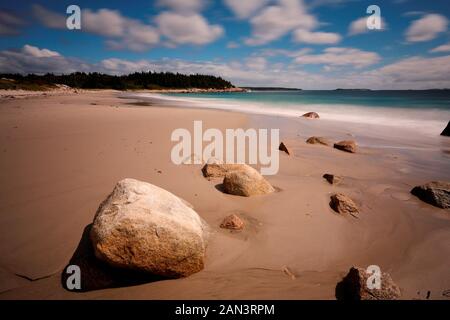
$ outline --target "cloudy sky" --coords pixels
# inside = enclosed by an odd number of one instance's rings
[[[237,85],[280,86],[313,89],[355,88],[396,89],[450,88],[450,0],[444,0],[248,0],[144,0],[122,1],[114,0],[80,1],[16,1],[0,3],[0,72],[29,73],[66,73],[76,71],[95,71],[117,74],[149,70],[215,74],[223,77]],[[81,30],[68,30],[66,26],[66,9],[71,3],[81,7]],[[367,7],[373,4],[380,6],[382,19],[381,30],[370,30],[366,27]]]

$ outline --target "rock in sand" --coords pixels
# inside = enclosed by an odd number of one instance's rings
[[[233,230],[241,230],[243,229],[245,224],[244,223],[240,217],[235,214],[234,214],[227,216],[222,222],[220,225],[221,228]]]
[[[442,132],[441,135],[444,136],[450,136],[450,121],[449,121],[446,127]]]
[[[306,140],[306,143],[311,144],[319,144],[329,146],[330,144],[328,140],[322,137],[318,137],[314,136],[309,138]]]
[[[340,193],[336,193],[331,196],[330,207],[335,211],[338,213],[343,214],[349,214],[357,218],[358,218],[359,210],[357,206],[352,199],[345,195]]]
[[[283,151],[289,155],[290,155],[290,153],[288,149],[284,143],[282,141],[279,146],[279,150],[282,151]]]
[[[125,179],[118,182],[113,191],[100,206],[95,216],[90,236],[96,257],[114,267],[147,272],[156,275],[175,278],[187,276],[203,269],[206,244],[207,226],[194,210],[187,206],[184,200],[163,189],[151,184],[133,179]]]
[[[334,185],[338,184],[342,182],[343,177],[338,175],[330,174],[329,175],[328,173],[323,175],[323,178],[327,180],[330,184]]]
[[[341,141],[334,144],[334,148],[351,153],[355,153],[356,151],[356,145],[355,141],[351,140],[343,140],[345,141]]]
[[[336,288],[336,298],[339,300],[396,300],[401,297],[401,293],[400,289],[393,281],[391,277],[388,273],[382,272],[381,273],[380,289],[374,288],[370,290],[367,282],[372,273],[366,273],[365,269],[357,267],[352,267],[340,283],[339,282]]]
[[[204,177],[208,178],[212,177],[213,178],[219,178],[223,177],[229,172],[237,170],[244,170],[244,168],[245,164],[224,164],[217,162],[211,162],[211,164],[208,160],[208,164],[207,162],[202,169],[202,174],[203,172]]]
[[[275,190],[265,178],[256,170],[248,165],[244,165],[243,170],[232,171],[227,173],[224,178],[223,182],[223,186],[225,193],[235,195],[244,196],[248,197],[254,195],[261,195],[271,193],[275,191]]]
[[[412,189],[411,193],[416,196],[423,201],[434,206],[441,208],[446,209],[450,208],[450,182],[438,181],[433,181],[423,185],[417,186]]]
[[[312,119],[318,119],[320,118],[318,114],[319,113],[313,112],[308,112],[304,114],[301,116],[307,118]]]

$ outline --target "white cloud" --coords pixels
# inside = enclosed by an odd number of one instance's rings
[[[205,4],[203,0],[158,0],[156,5],[160,6],[165,7],[178,12],[198,12],[203,8]]]
[[[45,57],[53,57],[60,56],[60,54],[58,52],[49,50],[47,49],[40,49],[37,47],[29,45],[25,45],[22,50],[23,53],[31,56],[40,58]]]
[[[427,14],[421,18],[414,21],[406,31],[406,38],[408,42],[419,42],[428,41],[434,39],[438,34],[447,30],[447,26],[448,22],[445,16],[437,14]]]
[[[242,19],[247,18],[251,16],[268,3],[271,0],[224,0],[225,4],[230,8],[237,17]]]
[[[204,17],[198,14],[183,14],[167,11],[159,14],[155,19],[155,21],[161,34],[168,38],[171,41],[176,44],[193,44],[200,45],[209,43],[217,39],[225,32],[221,25],[210,25]]]
[[[66,27],[66,18],[64,15],[51,11],[40,5],[36,4],[32,6],[33,15],[45,26],[50,28],[59,29],[65,29]]]
[[[325,62],[324,68],[328,73],[324,74],[302,71],[302,65],[295,64],[285,65],[277,63],[271,63],[266,59],[260,57],[246,58],[242,62],[238,61],[223,62],[217,61],[190,61],[174,59],[148,60],[144,59],[135,61],[113,58],[103,60],[97,63],[89,63],[79,60],[65,57],[51,50],[37,48],[29,45],[28,49],[0,51],[0,72],[9,73],[68,73],[78,71],[92,72],[96,71],[111,74],[125,74],[137,71],[166,71],[190,74],[199,73],[217,75],[229,80],[236,85],[274,86],[297,87],[307,89],[333,89],[339,87],[350,88],[363,87],[377,89],[417,89],[450,87],[450,81],[446,71],[450,69],[450,55],[434,58],[414,57],[398,61],[377,69],[362,72],[358,71],[354,72],[339,68],[346,63],[330,63],[330,59],[320,60]],[[343,48],[330,48],[329,53],[352,50]],[[304,56],[308,51],[296,52]],[[295,54],[291,52],[279,52],[279,54]]]
[[[268,62],[267,61],[264,57],[251,57],[247,59],[246,60],[246,65],[249,69],[261,71],[266,69],[267,67]]]
[[[240,47],[239,43],[238,43],[234,41],[229,41],[227,44],[227,48],[232,49],[238,48]]]
[[[380,61],[380,57],[377,53],[360,50],[361,49],[351,48],[331,47],[324,50],[319,54],[301,54],[296,57],[294,61],[299,64],[318,64],[332,66],[352,66],[356,68],[360,68],[369,66],[376,63]]]
[[[450,43],[442,45],[441,45],[429,51],[431,53],[446,52],[450,52]]]
[[[25,23],[22,19],[15,14],[4,10],[0,10],[0,35],[15,35],[19,34],[20,29]]]
[[[381,20],[381,29],[375,29],[371,30],[367,28],[367,20],[370,16],[366,16],[358,19],[354,21],[350,24],[348,29],[348,33],[350,36],[360,34],[367,33],[371,31],[382,31],[386,30],[387,26],[386,22],[382,17]]]
[[[318,25],[318,22],[314,16],[308,13],[302,0],[278,0],[277,4],[266,7],[257,15],[250,20],[250,23],[252,27],[252,36],[244,41],[249,45],[262,45],[277,39],[295,29],[300,28],[310,30],[314,28]]]
[[[293,32],[294,41],[299,42],[313,44],[334,44],[338,43],[341,39],[340,35],[336,33],[322,32],[313,32],[306,30],[302,29],[298,29]]]
[[[96,13],[89,9],[84,9],[82,12],[82,30],[92,33],[104,36],[116,37],[123,36],[129,19],[124,18],[119,12],[115,10],[105,9],[99,9]]]
[[[28,44],[19,50],[8,50],[0,51],[0,72],[9,73],[31,73],[40,74],[49,72],[58,73],[68,73],[78,71],[88,71],[92,70],[90,66],[82,61],[64,57],[57,52],[47,49],[42,49]]]
[[[446,86],[450,85],[450,79],[448,75],[448,70],[450,70],[450,55],[432,58],[416,57],[407,58],[383,67],[376,71],[384,77],[390,79],[391,82],[398,83],[407,83],[412,87],[415,85],[427,86],[430,82],[430,87],[434,86],[433,83],[447,83]]]

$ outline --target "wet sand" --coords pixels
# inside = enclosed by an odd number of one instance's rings
[[[424,299],[430,290],[430,299],[449,299],[442,294],[450,288],[450,212],[422,202],[408,193],[413,186],[437,179],[450,180],[450,168],[446,165],[448,138],[436,137],[439,148],[419,152],[392,148],[374,147],[373,139],[385,146],[385,137],[377,138],[375,131],[360,131],[350,126],[318,120],[290,119],[212,110],[133,105],[131,100],[119,99],[115,92],[84,92],[54,95],[1,99],[0,104],[0,175],[0,299],[334,299],[336,285],[352,266],[379,265],[401,287],[403,299]],[[117,181],[127,177],[134,178],[155,184],[190,202],[196,211],[210,226],[213,231],[208,245],[205,270],[184,279],[156,281],[139,285],[90,291],[82,293],[69,292],[61,286],[61,273],[75,251],[86,226],[91,223],[98,205],[111,191]],[[201,174],[201,165],[173,165],[169,155],[174,143],[170,141],[171,132],[177,128],[192,128],[194,120],[203,120],[204,128],[280,128],[281,138],[292,151],[291,156],[280,153],[280,169],[277,175],[265,177],[281,191],[269,195],[246,198],[224,194],[215,187],[222,181],[208,181]],[[338,215],[327,205],[332,192],[342,192],[353,198],[360,208],[360,219]],[[357,154],[349,154],[329,147],[305,144],[305,139],[311,135],[320,135],[336,141],[346,137],[354,138],[361,146]],[[230,213],[238,213],[248,221],[248,228],[241,232],[231,232],[218,228],[222,219]],[[344,175],[344,182],[337,186],[330,185],[321,177],[325,172]],[[286,267],[296,276],[294,280],[282,270]],[[411,140],[411,147],[423,147],[423,143]]]

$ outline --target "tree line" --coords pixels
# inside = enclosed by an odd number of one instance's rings
[[[188,75],[184,74],[167,72],[137,72],[125,75],[111,75],[95,72],[91,73],[75,72],[76,73],[56,75],[51,73],[42,75],[30,74],[26,75],[16,74],[0,74],[1,83],[6,82],[3,80],[12,80],[18,87],[32,84],[42,86],[53,86],[57,84],[67,85],[73,88],[90,89],[110,89],[123,90],[146,89],[186,89],[191,88],[210,89],[225,89],[234,87],[230,82],[216,76],[199,74],[192,74]]]

